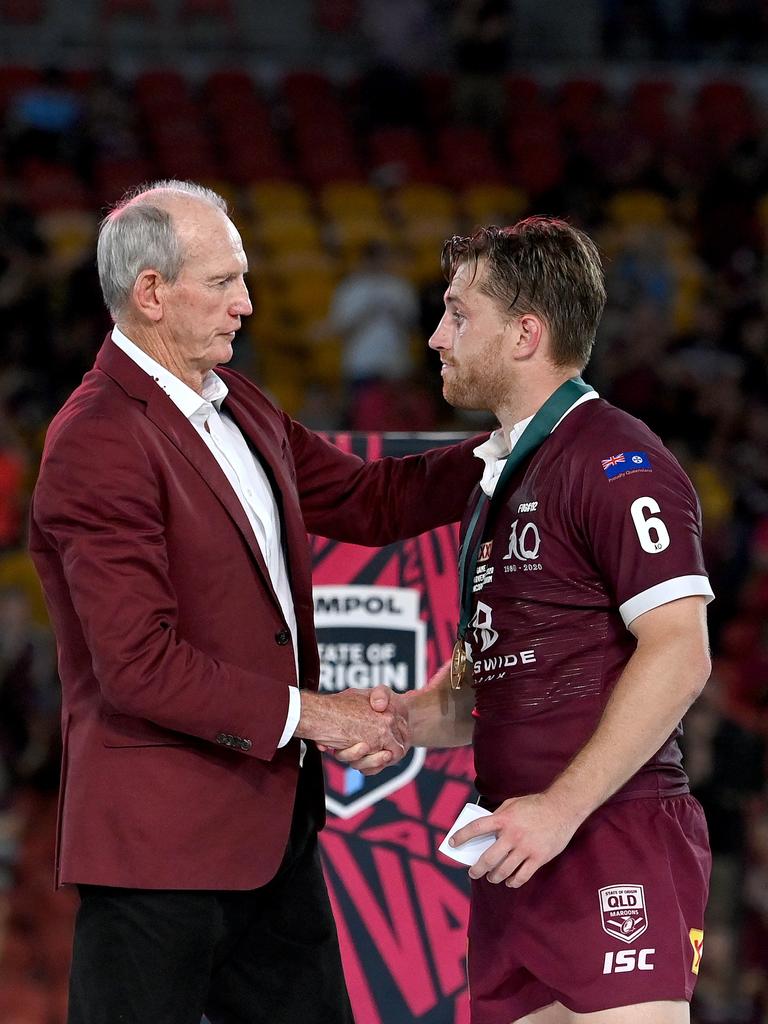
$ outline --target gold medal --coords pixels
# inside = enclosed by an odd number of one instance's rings
[[[450,666],[450,684],[452,689],[456,690],[460,689],[466,671],[467,661],[465,646],[463,639],[459,637],[454,644]]]

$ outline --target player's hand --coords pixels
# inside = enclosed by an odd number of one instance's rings
[[[496,840],[469,870],[470,877],[478,879],[484,876],[492,883],[505,882],[507,886],[518,888],[529,880],[536,870],[559,854],[567,845],[581,822],[544,792],[504,801],[494,813],[471,822],[455,833],[450,842],[451,846],[458,846],[470,839],[483,835],[497,834]]]
[[[384,768],[401,760],[411,746],[408,726],[406,705],[404,699],[385,686],[379,684],[370,691],[369,702],[372,709],[378,713],[393,714],[403,743],[401,751],[396,752],[390,749],[372,751],[368,745],[359,743],[345,749],[333,751],[337,759],[360,771],[363,775],[375,775]]]

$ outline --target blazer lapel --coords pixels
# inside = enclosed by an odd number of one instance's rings
[[[282,616],[282,609],[275,593],[263,554],[244,510],[220,466],[192,425],[160,387],[110,340],[110,336],[97,357],[96,366],[114,379],[130,395],[145,403],[147,416],[190,463],[224,508],[240,531],[255,562],[266,589]]]

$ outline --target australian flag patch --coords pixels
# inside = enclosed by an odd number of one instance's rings
[[[623,475],[636,472],[651,472],[652,468],[647,453],[638,451],[620,453],[601,460],[603,470],[608,479],[612,480]]]

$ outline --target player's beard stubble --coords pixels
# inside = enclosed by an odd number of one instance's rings
[[[502,331],[492,338],[477,352],[455,359],[452,352],[450,358],[445,360],[447,369],[443,377],[443,395],[447,402],[457,408],[472,410],[489,410],[494,412],[504,404],[504,398],[509,388],[509,383],[504,379],[503,372],[502,348],[504,339]]]

